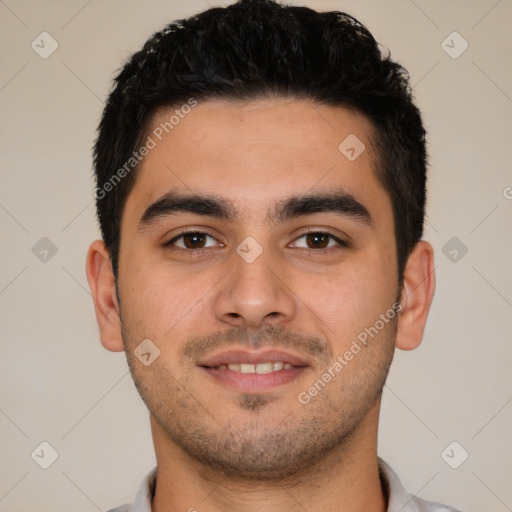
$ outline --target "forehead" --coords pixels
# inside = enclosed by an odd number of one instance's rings
[[[160,109],[153,117],[143,140],[152,140],[152,147],[139,166],[135,185],[127,201],[127,209],[133,206],[140,210],[170,190],[181,190],[186,193],[207,193],[222,197],[236,205],[236,212],[251,217],[257,210],[268,209],[291,194],[311,192],[320,189],[340,187],[361,201],[376,204],[377,199],[389,203],[387,195],[375,175],[375,161],[371,137],[373,133],[372,123],[362,114],[345,108],[319,105],[303,100],[280,99],[245,101],[208,100],[191,108],[176,107]]]

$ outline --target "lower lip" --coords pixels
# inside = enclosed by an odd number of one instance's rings
[[[287,383],[299,377],[307,367],[294,367],[290,369],[277,371],[263,374],[251,373],[244,373],[232,371],[228,369],[224,370],[220,370],[216,368],[200,367],[216,380],[223,384],[242,392],[254,392],[268,390]]]

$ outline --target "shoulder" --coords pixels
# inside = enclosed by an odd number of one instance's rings
[[[460,512],[454,508],[434,502],[428,501],[411,495],[407,493],[398,477],[394,472],[389,465],[379,458],[378,460],[379,472],[382,486],[388,500],[388,508],[387,512]]]
[[[406,508],[402,511],[404,512],[408,511],[415,512],[461,512],[454,508],[435,502],[428,501],[415,497],[411,498],[411,504],[412,508]]]
[[[157,470],[155,466],[144,478],[141,483],[134,500],[132,504],[125,504],[109,510],[106,512],[151,512],[151,504],[156,486]]]

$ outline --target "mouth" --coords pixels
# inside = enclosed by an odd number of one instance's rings
[[[288,363],[281,361],[277,361],[273,362],[269,362],[254,364],[239,363],[223,364],[213,368],[220,370],[228,370],[240,373],[251,374],[255,373],[260,374],[272,373],[274,372],[284,370],[282,369],[288,370],[294,368],[294,366]]]
[[[286,384],[299,377],[310,365],[302,358],[293,354],[273,350],[262,352],[232,351],[219,353],[203,360],[198,363],[199,368],[206,372],[214,382],[241,392],[255,392],[267,390]]]

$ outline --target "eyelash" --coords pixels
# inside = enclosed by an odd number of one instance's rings
[[[348,243],[329,232],[320,230],[309,230],[295,239],[295,242],[309,235],[320,235],[327,236],[336,242],[338,245],[337,247],[317,248],[318,249],[310,248],[299,248],[304,249],[311,251],[320,252],[320,251],[324,252],[341,248],[346,248],[350,245]],[[206,231],[189,230],[182,232],[164,244],[165,247],[172,247],[174,243],[188,234],[201,235],[206,235],[216,240],[215,236]],[[179,247],[175,248],[171,250],[181,250],[183,251],[200,253],[209,248],[200,248],[194,249]]]

